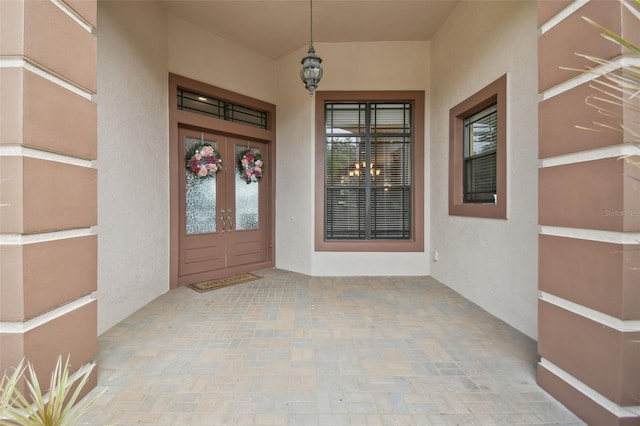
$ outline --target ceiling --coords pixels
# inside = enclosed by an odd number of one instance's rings
[[[309,44],[310,2],[306,0],[158,0],[159,4],[170,13],[210,32],[272,59],[276,59]],[[428,41],[461,0],[316,0],[313,4],[313,42],[318,43],[386,41]]]

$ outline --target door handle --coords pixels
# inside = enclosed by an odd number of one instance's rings
[[[222,227],[221,232],[224,233],[226,228],[226,222],[225,213],[225,209],[221,209],[221,214],[220,219]]]
[[[227,220],[228,224],[228,232],[231,232],[233,228],[233,219],[231,214],[233,210],[229,209],[228,210]]]

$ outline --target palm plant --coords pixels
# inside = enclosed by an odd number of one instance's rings
[[[23,375],[25,370],[24,362],[22,360],[11,376],[4,375],[0,384],[0,422],[4,419],[7,409],[12,405],[13,395],[20,379]]]
[[[582,128],[593,131],[623,133],[625,142],[631,143],[640,149],[640,116],[640,47],[589,18],[582,17],[601,32],[601,36],[627,50],[632,53],[619,59],[606,60],[583,54],[578,54],[596,65],[580,71],[597,74],[601,77],[592,81],[590,86],[596,93],[586,98],[587,105],[594,108],[605,118],[604,122],[594,122],[595,128]],[[640,22],[640,0],[619,0],[628,12]],[[630,164],[640,167],[640,160],[634,160],[635,156],[630,154],[620,157]]]
[[[95,365],[91,363],[87,370],[81,375],[69,376],[69,356],[64,364],[59,356],[55,368],[52,372],[48,395],[43,391],[33,367],[30,362],[25,365],[23,359],[10,376],[4,375],[0,384],[0,426],[10,425],[29,426],[65,426],[70,425],[75,421],[104,393],[106,389],[101,392],[88,401],[75,405],[83,388],[86,384]],[[19,384],[24,379],[29,392],[27,397],[19,389]],[[28,371],[28,378],[24,375]]]

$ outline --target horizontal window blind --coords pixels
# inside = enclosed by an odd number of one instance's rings
[[[497,185],[496,180],[497,114],[497,105],[494,104],[478,112],[464,120],[464,201],[471,203],[494,203]]]
[[[325,239],[331,240],[411,239],[411,175],[412,131],[410,103],[325,103]]]

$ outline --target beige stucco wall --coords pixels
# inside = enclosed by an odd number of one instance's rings
[[[278,186],[277,209],[277,267],[317,276],[358,275],[428,275],[430,266],[423,253],[370,253],[314,252],[314,165],[317,160],[314,156],[314,100],[309,95],[299,77],[300,61],[306,52],[306,47],[280,59],[277,67],[278,95],[277,101],[278,113],[278,161],[277,180]],[[428,80],[429,42],[378,42],[374,43],[315,43],[316,52],[323,58],[324,74],[318,90],[427,90]],[[428,199],[424,211],[428,211]],[[428,213],[425,223],[428,224]],[[426,162],[426,158],[418,160]]]
[[[537,142],[537,10],[535,1],[509,2],[482,1],[461,3],[432,40],[431,75],[432,96],[431,101],[431,250],[439,252],[439,260],[431,263],[431,275],[495,315],[532,337],[536,337],[537,263]],[[508,119],[507,128],[508,220],[498,220],[448,216],[448,141],[449,109],[506,73],[508,77],[507,97]]]
[[[271,103],[275,103],[276,96],[275,73],[275,61],[260,55],[232,42],[204,30],[172,15],[168,15],[168,47],[169,71],[173,73]]]
[[[130,2],[100,1],[98,5],[98,150],[98,334],[103,332],[147,303],[168,290],[169,224],[168,136],[167,29],[166,14],[153,2]]]

